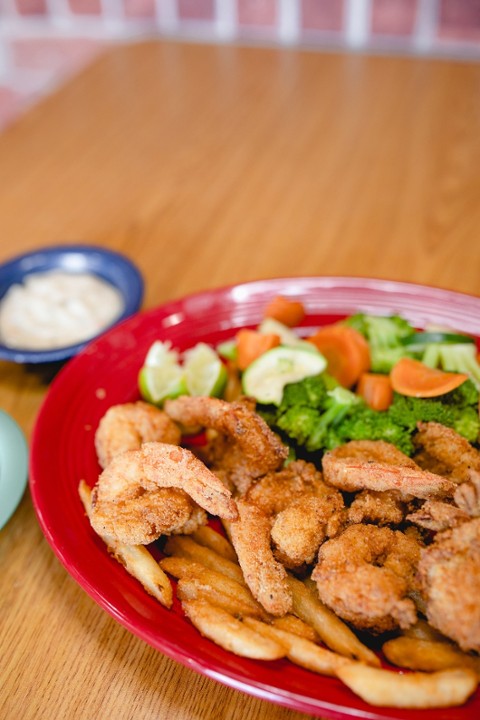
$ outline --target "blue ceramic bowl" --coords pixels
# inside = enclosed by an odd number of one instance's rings
[[[118,289],[124,300],[123,312],[109,325],[102,332],[122,321],[139,310],[143,299],[144,287],[143,279],[138,269],[127,257],[116,252],[99,247],[86,245],[67,245],[44,248],[13,258],[0,266],[0,302],[11,285],[21,283],[28,274],[57,270],[68,272],[90,273],[98,276]],[[13,348],[3,345],[0,337],[0,359],[27,364],[54,363],[64,361],[78,353],[90,342],[92,338],[77,344],[50,350],[28,350]]]

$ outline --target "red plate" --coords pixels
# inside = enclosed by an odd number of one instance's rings
[[[449,291],[410,284],[370,279],[335,277],[309,277],[258,281],[192,295],[130,318],[94,342],[64,367],[53,382],[37,419],[31,450],[30,487],[37,516],[45,536],[65,568],[96,602],[130,631],[166,655],[192,669],[238,690],[313,715],[338,718],[457,720],[480,717],[479,693],[464,707],[420,712],[370,707],[355,696],[336,679],[319,676],[285,661],[261,662],[237,657],[203,638],[181,614],[177,607],[170,611],[160,605],[109,556],[101,540],[94,534],[86,520],[77,492],[78,482],[83,478],[92,486],[100,473],[94,448],[94,433],[100,419],[110,405],[138,399],[137,375],[150,345],[156,339],[169,339],[177,349],[183,350],[201,340],[214,344],[233,336],[237,328],[259,324],[265,304],[274,295],[283,294],[303,300],[307,310],[304,331],[356,311],[380,314],[399,313],[419,327],[433,322],[480,336],[480,298]]]

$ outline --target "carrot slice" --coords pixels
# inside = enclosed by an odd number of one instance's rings
[[[357,393],[364,399],[368,406],[375,410],[380,411],[387,410],[393,399],[393,390],[389,376],[376,373],[363,373],[360,377],[357,387]]]
[[[343,386],[349,388],[357,382],[363,372],[367,371],[370,367],[370,355],[368,343],[361,333],[353,328],[340,324],[333,324],[321,328],[312,336],[308,340],[315,345],[327,360],[327,370]]]
[[[459,386],[468,379],[468,374],[448,372],[438,369],[429,367],[419,361],[409,358],[403,358],[395,364],[390,373],[390,378],[393,390],[401,394],[412,397],[422,397],[426,398],[440,396],[453,390]]]
[[[267,351],[279,345],[280,341],[279,335],[272,333],[261,333],[255,330],[245,328],[240,330],[236,335],[237,355],[237,367],[242,371],[246,369],[254,360]]]
[[[302,321],[305,315],[305,310],[303,304],[299,301],[292,300],[283,296],[276,296],[269,302],[264,311],[264,317],[268,317],[273,318],[285,325],[289,327],[295,327]]]

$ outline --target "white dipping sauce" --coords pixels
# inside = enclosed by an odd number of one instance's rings
[[[75,344],[87,340],[102,331],[121,314],[124,304],[120,292],[109,283],[92,274],[86,273],[70,273],[63,271],[49,271],[36,273],[26,276],[23,283],[11,286],[0,303],[0,338],[4,345],[15,348],[36,350],[57,348]]]

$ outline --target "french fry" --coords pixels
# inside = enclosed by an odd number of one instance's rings
[[[380,662],[375,653],[365,646],[342,620],[321,602],[311,585],[301,581],[289,575],[289,583],[293,598],[293,612],[313,628],[321,639],[330,649],[347,657],[358,659],[370,665],[379,666]]]
[[[313,642],[318,642],[320,638],[313,628],[295,615],[288,614],[282,617],[276,617],[271,619],[271,624],[281,630],[292,633],[309,640]]]
[[[178,556],[190,559],[234,579],[242,585],[246,585],[242,571],[239,565],[223,557],[216,552],[196,542],[189,537],[177,535],[169,537],[164,548],[165,554]]]
[[[229,577],[186,558],[172,556],[161,559],[160,565],[163,570],[180,580],[178,588],[182,585],[185,598],[189,592],[191,597],[203,595],[206,599],[210,598],[213,603],[213,598],[217,599],[215,604],[231,609],[232,613],[248,614],[259,617],[267,617],[267,613],[253,597],[248,588]]]
[[[206,601],[200,600],[183,601],[182,606],[186,615],[201,634],[227,650],[241,656],[256,659],[273,660],[286,656],[286,649],[284,645],[253,630],[225,610]]]
[[[371,705],[410,709],[422,709],[458,706],[464,703],[476,689],[478,682],[475,672],[469,669],[453,669],[430,673],[414,672],[403,675],[399,673],[379,668],[374,668],[361,663],[351,663],[338,669],[337,676],[356,694]]]
[[[206,525],[200,527],[189,536],[199,544],[209,548],[226,559],[238,564],[238,561],[236,553],[230,542],[222,535],[214,530],[210,526]]]
[[[298,635],[249,617],[244,617],[243,623],[265,637],[282,644],[286,647],[286,655],[291,661],[300,666],[323,675],[336,676],[338,669],[355,661],[319,646],[310,640]]]
[[[241,597],[226,593],[223,588],[204,581],[199,577],[186,577],[179,580],[177,586],[177,596],[181,601],[194,600],[204,600],[218,607],[222,608],[232,615],[237,616],[243,616],[250,615],[260,617],[266,616],[262,609],[248,598]],[[238,588],[243,589],[240,585],[236,584]]]
[[[205,570],[210,569],[200,563],[189,558],[172,555],[162,558],[159,562],[162,569],[169,574],[178,579],[185,577],[193,576],[197,575]],[[215,573],[215,578],[219,575],[225,576],[211,569],[211,573]],[[236,582],[233,579],[232,582]]]
[[[148,594],[152,595],[163,605],[168,608],[172,607],[173,595],[171,583],[168,577],[147,549],[140,545],[126,545],[107,535],[100,535],[106,545],[109,552],[115,559],[125,567],[126,571],[140,582]],[[86,513],[89,518],[91,513],[91,490],[84,480],[80,480],[78,491]]]
[[[400,667],[428,672],[460,667],[472,669],[480,678],[480,658],[463,652],[457,647],[446,642],[441,642],[411,637],[402,636],[383,643],[382,649],[385,656],[391,663]]]

